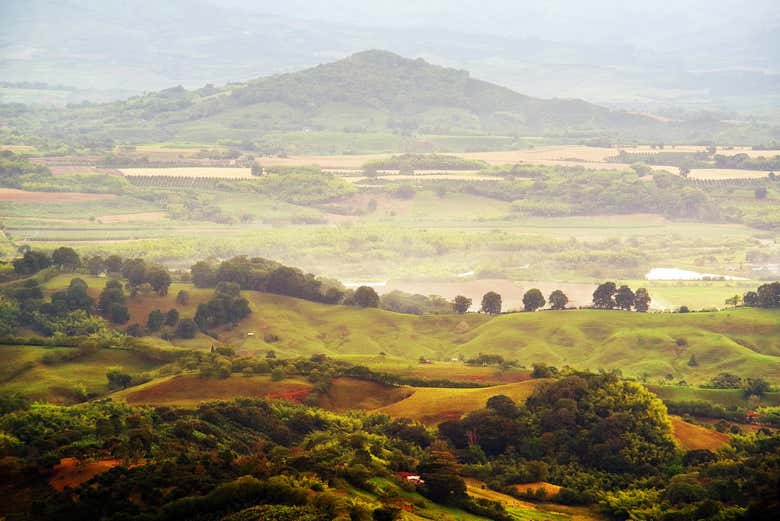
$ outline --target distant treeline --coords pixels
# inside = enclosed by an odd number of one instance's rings
[[[731,155],[716,154],[713,146],[710,150],[696,152],[665,151],[661,152],[627,152],[621,149],[617,155],[607,158],[608,162],[625,163],[644,163],[649,165],[670,166],[690,168],[712,168],[758,170],[780,170],[780,156],[768,157],[752,157],[748,154],[742,153]]]
[[[391,170],[400,170],[402,173],[407,171],[411,173],[415,170],[480,170],[486,168],[488,164],[483,161],[465,159],[457,156],[433,154],[404,154],[393,156],[389,158],[370,161],[364,164],[364,171]]]

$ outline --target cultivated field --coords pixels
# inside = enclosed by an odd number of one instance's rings
[[[250,168],[214,167],[177,167],[175,168],[124,168],[119,170],[123,175],[128,176],[150,177],[163,176],[198,178],[229,179],[252,179]]]
[[[0,201],[25,202],[77,202],[107,200],[115,199],[119,196],[112,194],[100,194],[69,192],[57,192],[29,191],[7,188],[0,188]]]

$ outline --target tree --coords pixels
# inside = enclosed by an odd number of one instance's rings
[[[154,332],[159,330],[163,325],[165,321],[165,316],[160,309],[155,309],[149,313],[147,321],[147,330]]]
[[[186,339],[190,339],[194,338],[198,330],[198,327],[194,320],[189,318],[185,318],[180,320],[176,329],[176,337]]]
[[[125,296],[120,282],[113,279],[107,282],[106,285],[99,295],[97,308],[100,314],[106,318],[111,319],[112,313],[118,313],[118,307],[125,307]]]
[[[593,306],[598,309],[613,309],[615,305],[614,296],[616,292],[616,284],[613,282],[606,282],[599,285],[593,294]]]
[[[461,295],[457,295],[454,299],[452,303],[453,310],[457,313],[461,314],[466,313],[472,304],[472,299],[466,297]]]
[[[535,288],[529,290],[524,294],[523,298],[524,310],[527,312],[532,312],[544,306],[546,302],[540,290]]]
[[[628,311],[630,311],[634,304],[635,296],[634,292],[626,285],[622,285],[616,292],[614,297],[615,305],[619,308]]]
[[[121,368],[116,367],[114,368],[110,368],[106,374],[108,382],[109,389],[125,389],[131,385],[132,377],[130,374],[123,372]]]
[[[134,259],[127,259],[122,265],[121,274],[127,281],[130,287],[135,289],[141,286],[147,281],[146,276],[146,264],[144,260],[139,258]]]
[[[45,253],[33,250],[29,251],[26,251],[21,259],[15,259],[13,262],[14,269],[17,274],[24,275],[31,275],[51,266],[51,258]]]
[[[264,170],[262,166],[256,163],[253,163],[251,167],[251,175],[257,177],[263,176],[264,174]]]
[[[190,295],[188,291],[184,290],[180,290],[177,295],[176,299],[176,303],[183,306],[187,306],[189,304],[190,300]]]
[[[683,166],[679,167],[679,175],[684,178],[688,177],[690,173],[690,168],[686,166]]]
[[[121,303],[114,302],[108,306],[108,312],[106,317],[112,322],[116,324],[124,324],[130,320],[130,315],[127,306]]]
[[[168,289],[171,283],[171,278],[169,272],[165,267],[158,265],[153,265],[146,269],[146,273],[145,277],[154,290],[159,296],[163,296],[167,295]]]
[[[118,273],[122,270],[123,260],[119,255],[109,255],[105,260],[105,268],[108,273]]]
[[[355,305],[365,308],[376,308],[379,304],[379,297],[373,288],[366,286],[361,286],[354,292],[353,298]]]
[[[765,380],[761,378],[749,378],[746,383],[743,390],[745,397],[756,396],[760,397],[764,395],[771,390],[770,384]]]
[[[743,302],[745,306],[752,307],[757,307],[759,303],[758,294],[754,291],[749,291],[744,294],[743,298]]]
[[[568,297],[560,289],[556,289],[550,294],[548,299],[553,310],[561,310],[565,309],[569,301]]]
[[[80,278],[73,278],[66,290],[54,293],[51,298],[53,306],[57,312],[68,312],[80,309],[88,313],[92,311],[94,300],[88,293],[88,285]]]
[[[483,295],[481,306],[482,312],[492,315],[496,315],[501,313],[502,304],[502,300],[501,295],[495,292],[491,291]]]
[[[504,395],[497,395],[488,399],[486,407],[495,411],[500,415],[511,418],[514,417],[518,414],[519,410],[516,402],[509,397]]]
[[[102,273],[106,270],[106,264],[104,258],[98,255],[93,256],[85,258],[85,263],[88,273],[94,276],[100,275]]]
[[[178,310],[174,309],[170,309],[165,316],[165,322],[164,322],[166,326],[176,326],[179,321],[179,314]]]
[[[428,455],[418,468],[419,475],[425,483],[423,489],[424,494],[435,502],[446,504],[467,498],[465,481],[458,474],[456,460],[444,442],[439,441],[432,444]]]
[[[756,200],[762,200],[767,198],[767,193],[768,195],[767,188],[765,187],[757,187],[754,192],[754,196]]]
[[[780,282],[774,282],[772,283],[764,284],[758,287],[757,292],[757,303],[759,307],[770,308],[780,307]]]
[[[72,271],[79,266],[80,266],[81,262],[79,255],[75,250],[69,247],[58,247],[52,254],[52,264],[68,271]]]
[[[646,288],[637,288],[634,298],[634,306],[637,312],[647,312],[649,309],[650,303],[652,299],[649,293]]]
[[[199,261],[191,267],[191,277],[194,285],[199,288],[204,288],[213,287],[216,283],[216,268],[212,263],[204,261]]]

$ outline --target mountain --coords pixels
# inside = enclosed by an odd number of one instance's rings
[[[221,139],[260,142],[272,136],[292,132],[396,135],[503,136],[560,136],[586,138],[608,135],[623,138],[654,139],[659,136],[673,136],[676,127],[653,118],[609,109],[575,99],[539,99],[526,96],[500,86],[473,78],[465,71],[432,65],[421,59],[408,59],[389,52],[373,50],[354,54],[348,58],[301,71],[262,78],[245,83],[235,83],[219,88],[210,85],[193,91],[178,87],[106,104],[84,104],[64,109],[44,109],[6,108],[5,115],[10,126],[23,133],[79,142],[114,140],[122,142],[183,141],[214,143]],[[720,123],[709,121],[708,128],[717,127]]]
[[[605,0],[585,3],[566,0],[538,3],[499,1],[475,8],[465,0],[420,3],[404,0],[392,3],[341,0],[335,4],[298,0],[273,4],[246,0],[129,0],[119,3],[94,0],[3,0],[0,4],[0,77],[9,82],[37,82],[74,87],[84,92],[65,96],[57,92],[0,88],[0,102],[18,101],[60,103],[69,101],[119,99],[130,93],[164,89],[179,84],[189,88],[298,70],[325,61],[343,58],[363,49],[379,48],[470,71],[476,76],[537,97],[575,97],[612,107],[651,110],[672,106],[733,110],[777,118],[777,86],[780,70],[777,38],[780,21],[772,0],[758,0],[744,10],[736,0],[714,3],[698,0],[696,6],[666,0],[646,5]],[[742,90],[747,72],[753,88],[747,93]]]

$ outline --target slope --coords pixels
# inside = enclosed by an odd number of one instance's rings
[[[531,98],[494,84],[474,79],[465,71],[431,65],[421,59],[411,60],[389,52],[373,50],[355,54],[345,59],[297,72],[262,78],[245,83],[233,83],[221,88],[210,86],[191,91],[178,87],[110,103],[45,110],[27,110],[8,113],[10,125],[24,132],[66,139],[75,132],[82,139],[139,142],[175,140],[216,143],[218,139],[265,140],[267,133],[320,132],[326,141],[335,137],[331,133],[396,135],[396,141],[409,134],[505,136],[509,135],[576,134],[593,135],[608,131],[634,135],[669,131],[671,126],[641,115],[614,111],[580,100]]]

